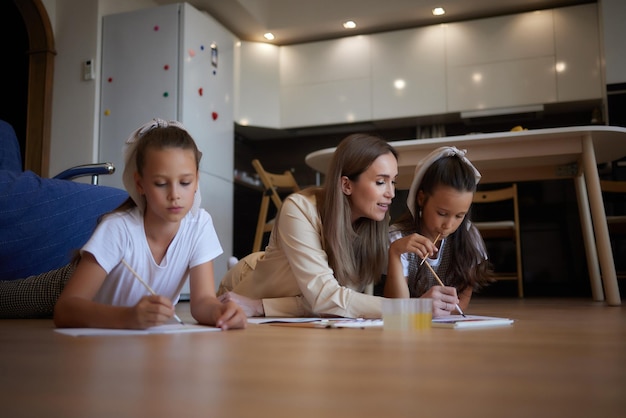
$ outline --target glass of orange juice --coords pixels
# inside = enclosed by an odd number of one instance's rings
[[[401,299],[385,298],[382,302],[383,323],[384,329],[390,330],[413,331],[426,330],[431,328],[432,314],[432,299],[428,298],[419,298]]]

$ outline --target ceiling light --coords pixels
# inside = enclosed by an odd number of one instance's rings
[[[268,32],[263,35],[266,40],[270,40],[270,41],[275,39],[275,36],[270,32]]]
[[[436,16],[444,15],[445,14],[445,10],[441,7],[437,7],[432,10],[432,14]]]
[[[356,23],[354,21],[348,20],[343,23],[343,27],[346,29],[352,29],[356,28]]]

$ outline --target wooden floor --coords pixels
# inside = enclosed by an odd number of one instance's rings
[[[585,299],[474,299],[466,313],[514,318],[516,323],[509,327],[467,330],[434,329],[419,333],[392,332],[379,329],[304,329],[250,324],[246,330],[195,334],[99,337],[69,337],[54,332],[51,320],[0,320],[0,417],[360,417],[567,417],[624,418],[626,409],[626,307],[611,307]],[[182,303],[176,308],[183,320],[191,321],[188,304]]]

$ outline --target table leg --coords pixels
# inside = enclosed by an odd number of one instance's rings
[[[584,242],[592,295],[593,301],[604,301],[604,296],[598,259],[598,253],[594,237],[588,196],[585,184],[585,176],[581,173],[574,178],[583,238]]]
[[[615,306],[621,305],[621,301],[612,251],[600,185],[596,158],[591,134],[587,134],[583,139],[582,144],[582,156],[583,170],[584,174],[595,235],[605,294],[608,305]]]

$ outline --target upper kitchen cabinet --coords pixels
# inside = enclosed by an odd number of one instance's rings
[[[446,88],[444,27],[440,25],[421,28],[377,34],[370,37],[372,62],[371,63],[372,72],[371,76],[373,119],[384,119],[410,117],[421,115],[442,114],[446,112]]]
[[[335,40],[280,47],[280,84],[281,124],[283,128],[332,124],[339,124],[372,119],[371,102],[370,44],[368,36],[355,36]]]
[[[448,66],[455,67],[506,61],[514,61],[554,55],[553,26],[552,10],[546,10],[535,12],[525,13],[485,19],[446,24],[446,49]]]
[[[279,47],[271,44],[256,42],[241,42],[237,43],[235,50],[235,98],[235,121],[242,126],[251,126],[273,128],[281,127],[280,116],[280,86],[279,63]]]
[[[238,120],[241,124],[245,115],[251,125],[281,128],[292,128],[437,115],[460,112],[496,109],[509,112],[515,107],[602,99],[602,73],[597,3],[417,28],[271,48],[261,52],[261,44],[243,46],[239,94]]]
[[[447,94],[448,111],[464,111],[596,99],[602,98],[600,54],[597,9],[596,3],[575,6],[451,24],[446,25]]]
[[[554,9],[554,17],[556,52],[555,64],[557,79],[558,102],[562,102],[595,99],[602,97],[602,85],[599,31],[597,9],[596,4],[586,4],[584,5]]]
[[[446,25],[446,38],[448,102],[448,111],[464,111],[555,102],[557,98],[554,58],[555,54],[553,17],[552,11],[541,11],[479,20],[456,23]]]

